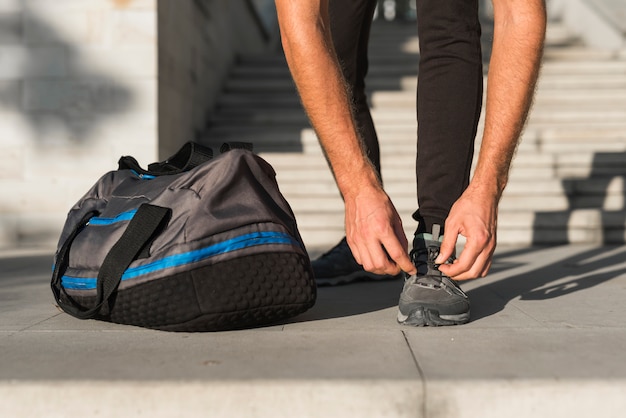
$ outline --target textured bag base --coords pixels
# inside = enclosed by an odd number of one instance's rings
[[[317,293],[308,257],[295,253],[265,253],[242,257],[171,276],[151,281],[118,291],[114,298],[108,315],[100,315],[97,319],[118,323],[170,331],[195,332],[238,329],[269,324],[298,315],[313,306]],[[94,306],[95,296],[72,296],[73,300],[83,306]]]

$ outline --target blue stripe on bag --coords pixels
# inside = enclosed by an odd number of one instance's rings
[[[121,213],[116,216],[112,218],[99,217],[95,217],[90,219],[88,225],[108,225],[119,222],[126,221],[130,221],[138,210],[136,209]]]
[[[247,234],[200,249],[166,257],[148,264],[127,269],[122,276],[122,281],[127,280],[158,271],[193,263],[218,255],[254,246],[272,244],[280,244],[300,246],[299,242],[288,234],[281,232],[269,232],[258,232]],[[63,276],[61,282],[63,287],[67,289],[82,290],[91,290],[96,288],[97,284],[97,278],[83,278],[79,277]]]
[[[133,169],[131,169],[131,172],[139,178],[145,180],[151,180],[155,178],[156,178],[156,176],[148,174],[142,174]]]

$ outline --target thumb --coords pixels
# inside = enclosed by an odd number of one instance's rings
[[[444,236],[440,249],[438,257],[434,260],[436,264],[444,264],[454,253],[458,236],[457,233],[447,233],[449,234],[444,234]]]

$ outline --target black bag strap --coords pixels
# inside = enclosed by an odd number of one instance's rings
[[[130,156],[122,156],[118,162],[118,170],[130,169],[141,175],[158,176],[179,174],[190,170],[212,159],[214,154],[212,149],[194,142],[187,142],[176,154],[162,162],[149,164],[147,170],[143,169],[134,157]],[[232,141],[223,143],[220,148],[220,153],[225,153],[234,149],[241,149],[253,151],[253,143]]]
[[[57,260],[52,278],[51,287],[57,303],[64,311],[80,319],[88,319],[96,316],[104,304],[108,302],[118,287],[124,272],[141,252],[145,245],[149,243],[164,229],[171,215],[171,209],[143,203],[132,218],[123,234],[110,250],[104,260],[97,278],[97,294],[95,306],[85,310],[73,301],[67,294],[61,284],[61,279],[68,265],[69,251],[72,242],[80,231],[95,214],[94,212],[87,214],[75,228],[63,245],[57,256]],[[62,298],[62,294],[67,297]]]
[[[220,150],[221,153],[224,153],[234,149],[242,149],[250,151],[253,151],[253,145],[252,143],[244,142],[230,141],[232,142],[226,142],[221,145]]]
[[[68,266],[69,260],[69,253],[70,247],[75,238],[82,229],[86,226],[90,219],[98,215],[98,211],[90,211],[82,217],[80,221],[75,224],[71,232],[57,253],[51,281],[51,288],[57,304],[65,310],[66,304],[61,299],[61,294],[65,294],[61,284],[61,279]],[[66,307],[70,310],[73,306]]]
[[[177,153],[164,161],[150,164],[146,170],[141,167],[135,158],[128,156],[121,157],[118,163],[118,170],[129,169],[133,170],[139,174],[145,175],[156,176],[177,174],[188,171],[212,159],[213,157],[213,150],[209,148],[194,142],[186,142]]]

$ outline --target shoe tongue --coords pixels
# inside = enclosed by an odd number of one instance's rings
[[[440,247],[443,236],[439,234],[441,230],[439,225],[433,225],[433,233],[422,233],[414,235],[413,246],[415,249],[420,248],[426,248],[432,246]]]
[[[434,224],[432,228],[432,240],[435,241],[439,241],[440,229],[440,225],[436,224]]]
[[[418,249],[422,248],[425,249],[429,246],[436,245],[437,243],[433,238],[432,234],[428,233],[420,233],[422,234],[415,235],[414,239],[413,244],[414,249]]]
[[[417,268],[420,274],[427,275],[433,275],[438,276],[442,274],[434,267],[434,259],[438,254],[442,238],[440,234],[441,228],[439,224],[434,224],[432,228],[432,233],[422,233],[415,235],[413,243],[414,252],[413,253],[413,261]]]

